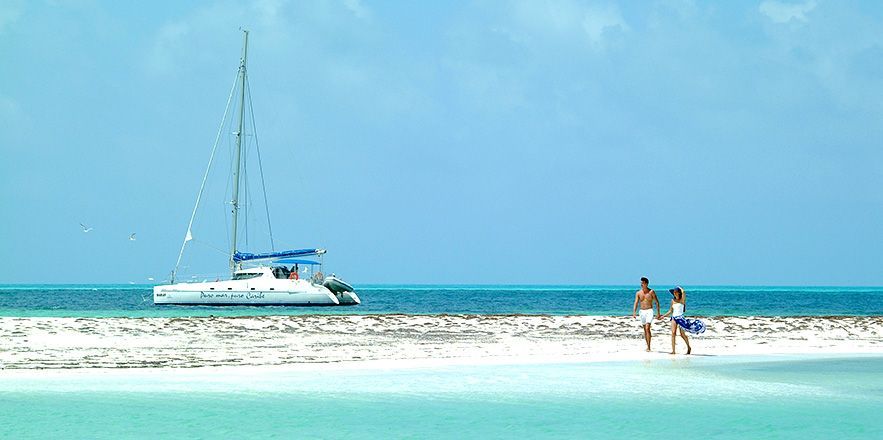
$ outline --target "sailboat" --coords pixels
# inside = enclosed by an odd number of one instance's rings
[[[192,228],[221,134],[220,128],[197,198],[175,267],[171,274],[170,284],[154,286],[154,304],[201,305],[273,305],[318,306],[357,305],[362,303],[351,285],[335,275],[324,276],[322,272],[324,249],[314,248],[256,253],[244,252],[239,249],[237,239],[240,205],[240,185],[243,173],[242,152],[243,125],[244,121],[248,46],[248,31],[243,29],[243,47],[236,79],[227,104],[228,111],[238,81],[240,91],[239,102],[238,129],[235,133],[235,150],[231,169],[232,175],[232,220],[231,233],[232,241],[229,256],[229,267],[231,275],[229,279],[197,282],[177,282],[177,277],[186,245],[193,239]]]

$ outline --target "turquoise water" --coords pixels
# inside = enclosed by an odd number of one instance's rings
[[[216,370],[211,374],[198,370],[90,372],[57,374],[45,372],[26,378],[0,374],[0,438],[140,438],[149,437],[200,438],[222,437],[271,438],[598,438],[697,436],[716,438],[775,438],[786,439],[829,438],[883,438],[883,357],[817,358],[766,358],[682,357],[672,359],[636,362],[506,366],[467,366],[386,370],[380,369],[347,370],[331,367],[305,372],[254,370]]]
[[[309,308],[279,307],[198,307],[153,305],[151,286],[139,285],[0,285],[0,316],[74,316],[78,317],[117,316],[142,317],[153,316],[270,315],[316,313],[352,314],[387,313],[426,314],[455,313],[490,314],[552,314],[623,315],[631,313],[636,286],[431,286],[420,285],[379,286],[375,285],[355,286],[364,303],[353,307]],[[883,288],[867,287],[816,287],[686,286],[688,294],[688,314],[710,316],[754,315],[759,316],[836,315],[860,316],[883,315]],[[657,286],[665,310],[668,306],[667,286]]]

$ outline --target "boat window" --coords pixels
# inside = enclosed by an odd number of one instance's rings
[[[258,272],[259,273],[238,273],[234,274],[233,279],[234,280],[241,280],[254,278],[258,277],[262,274]]]
[[[289,269],[283,266],[279,266],[281,267],[274,267],[273,269],[273,273],[276,279],[287,279],[290,277],[290,273]]]

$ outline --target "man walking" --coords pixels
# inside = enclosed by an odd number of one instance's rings
[[[654,302],[656,306],[656,314],[655,316],[658,320],[660,316],[660,304],[655,291],[649,288],[649,281],[647,277],[641,277],[641,289],[636,292],[633,308],[633,319],[636,319],[637,308],[640,303],[641,308],[639,316],[643,328],[646,345],[646,351],[650,353],[651,340],[652,336],[650,327],[654,318],[653,309]]]

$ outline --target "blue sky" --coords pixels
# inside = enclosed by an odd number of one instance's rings
[[[882,285],[880,250],[883,246],[883,7],[875,2],[507,1],[476,2],[279,1],[181,2],[3,1],[0,6],[0,180],[2,198],[0,282],[146,282],[147,277],[164,278],[173,267],[238,62],[241,26],[250,29],[250,81],[277,247],[327,247],[329,268],[354,283],[633,283],[644,274],[657,283],[714,284]],[[202,243],[224,249],[224,180],[221,172],[193,232]],[[194,250],[187,264],[223,273],[226,263],[221,252]],[[95,228],[81,233],[80,221]]]

